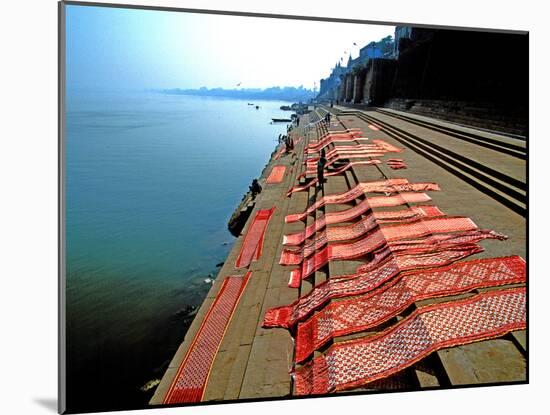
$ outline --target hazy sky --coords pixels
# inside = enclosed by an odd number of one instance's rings
[[[380,39],[394,32],[394,26],[368,25],[225,16],[160,11],[107,8],[69,5],[67,11],[67,84],[69,88],[112,89],[183,88],[213,87],[234,88],[241,81],[240,88],[303,85],[310,88],[322,78],[328,76],[335,63],[343,57],[346,64],[349,51],[355,59],[361,47],[371,41]]]

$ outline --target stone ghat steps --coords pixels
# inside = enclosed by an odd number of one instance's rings
[[[352,390],[354,392],[389,390],[412,390],[484,383],[519,381],[525,378],[525,331],[519,331],[506,336],[469,345],[455,347],[435,352],[414,365],[392,376]],[[308,195],[309,206],[325,194],[343,193],[361,182],[391,178],[407,176],[407,170],[396,173],[383,164],[373,167],[357,166],[340,175],[328,177],[322,192],[310,187]],[[313,275],[302,281],[300,289],[300,296],[305,295],[317,285],[332,276],[353,273],[358,265],[368,259],[362,258],[355,261],[332,261]],[[354,334],[335,338],[333,342],[325,345],[314,352],[313,358],[320,355],[332,344],[374,334],[403,319],[417,308],[427,304],[458,299],[472,295],[481,290],[475,290],[467,294],[420,301],[380,326]],[[307,225],[325,213],[347,209],[361,202],[367,194],[348,204],[327,205],[311,214],[306,220]],[[365,119],[353,116],[354,124],[343,125],[349,121],[347,114],[342,117],[334,117],[341,123],[341,128],[331,128],[332,131],[342,130],[346,127],[362,127],[365,131]],[[389,141],[386,130],[367,134],[373,138],[385,139]],[[445,185],[448,197],[456,190]],[[414,169],[410,169],[413,174],[409,179],[415,182]],[[475,194],[476,190],[469,188],[469,194]],[[432,174],[437,175],[437,166]],[[452,213],[460,215],[460,210]]]
[[[469,142],[525,160],[526,158],[526,149],[525,140],[518,140],[503,136],[494,135],[491,137],[487,134],[472,132],[464,128],[454,127],[433,121],[426,117],[415,116],[411,116],[401,112],[377,108],[376,111],[383,114],[406,121],[410,123],[429,128],[435,131],[441,132],[458,139]]]
[[[435,376],[428,377],[424,372],[435,373],[442,379],[447,379],[447,375],[441,368],[441,363],[436,355],[429,358],[414,367],[406,369],[389,377],[360,388],[355,388],[354,392],[360,392],[388,390],[411,390],[428,387],[447,385],[444,381],[440,382],[435,380]],[[362,181],[384,179],[388,177],[376,166],[375,168],[353,168],[347,171],[343,175],[328,177],[323,189],[323,193],[318,195],[314,201],[325,194],[332,194],[344,192],[354,187]],[[300,290],[301,296],[332,276],[354,273],[356,269],[364,260],[335,261],[331,261],[311,277],[304,280]],[[330,345],[355,338],[373,334],[397,322],[403,316],[396,316],[381,326],[351,335],[338,337],[314,352],[312,358],[322,355]],[[324,213],[348,209],[366,199],[364,195],[348,204],[326,205],[312,214],[317,220]],[[344,131],[344,125],[340,121],[340,128],[331,128],[333,132]],[[341,226],[350,225],[351,221],[328,226]],[[365,217],[364,213],[353,222],[358,221]]]
[[[519,108],[495,107],[488,104],[484,104],[463,102],[452,102],[437,100],[390,99],[384,106],[395,110],[406,111],[413,114],[421,115],[451,122],[472,126],[479,128],[486,128],[516,137],[520,137],[525,135],[527,130],[527,112]]]
[[[434,131],[432,127],[424,126],[418,127],[408,121],[399,120],[399,124],[392,122],[391,117],[372,111],[368,112],[348,110],[339,112],[341,116],[353,115],[365,121],[382,127],[387,134],[409,148],[442,167],[476,188],[492,197],[518,214],[525,216],[527,205],[526,165],[524,160],[469,142],[463,143],[453,137],[439,131]],[[408,124],[414,125],[415,129],[409,128]]]
[[[322,190],[314,186],[286,197],[287,190],[298,183],[297,176],[302,170],[305,145],[313,142],[330,130],[342,131],[346,128],[361,128],[370,139],[382,139],[393,145],[402,146],[385,131],[373,131],[368,128],[369,122],[354,115],[333,116],[329,127],[322,122],[311,124],[309,128],[305,128],[312,119],[307,115],[301,117],[300,126],[289,133],[294,137],[306,137],[296,145],[295,153],[282,155],[278,160],[271,160],[260,181],[264,190],[259,195],[254,209],[276,208],[266,232],[263,254],[260,259],[249,266],[252,276],[229,324],[214,360],[203,397],[204,401],[237,401],[254,399],[279,398],[292,395],[294,390],[291,376],[294,348],[290,332],[284,329],[262,327],[263,316],[269,308],[289,304],[329,278],[339,275],[353,273],[358,265],[370,259],[365,257],[347,261],[333,261],[303,281],[299,289],[288,288],[289,273],[293,267],[279,265],[283,235],[303,231],[304,227],[328,212],[348,209],[363,200],[367,195],[361,195],[358,199],[347,204],[328,205],[318,209],[301,222],[285,223],[285,215],[304,211],[323,195],[345,192],[361,182],[406,176],[412,182],[437,181],[443,191],[430,193],[434,203],[449,215],[462,215],[470,217],[481,227],[493,229],[510,235],[510,241],[502,244],[492,241],[485,246],[486,250],[482,255],[497,256],[516,254],[525,256],[524,219],[415,152],[406,151],[398,156],[406,159],[408,169],[394,171],[384,164],[354,167],[343,174],[328,177]],[[395,375],[354,390],[359,391],[414,390],[459,385],[525,381],[525,332],[516,332],[506,337],[448,349],[437,352]],[[234,274],[243,274],[246,270],[235,270],[234,265],[244,239],[242,235],[237,240],[220,271],[212,288],[187,333],[151,401],[152,406],[162,404],[165,395],[224,278]],[[334,339],[336,343],[377,332],[407,316],[418,305],[414,305],[380,326],[355,334]],[[266,185],[265,178],[275,164],[287,166],[284,181],[278,184]],[[320,108],[311,116],[320,120],[327,110]],[[314,356],[324,353],[330,343],[315,351]],[[251,221],[250,219],[243,230],[244,236]]]

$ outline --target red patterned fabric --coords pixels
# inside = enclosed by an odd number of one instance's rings
[[[418,196],[410,192],[429,191],[435,191],[439,190],[439,186],[434,183],[408,183],[406,179],[389,179],[391,180],[362,183],[343,193],[324,196],[309,207],[302,213],[291,214],[285,217],[285,222],[289,223],[305,219],[310,214],[319,209],[327,204],[343,204],[351,202],[358,198],[363,197],[365,193],[371,192],[386,193],[393,193],[398,192],[402,194],[389,198],[386,196],[383,198],[371,198],[367,199],[369,204],[373,207],[377,207],[398,206],[406,203],[425,202],[431,199],[426,195]]]
[[[372,142],[381,148],[382,148],[387,152],[402,152],[404,149],[390,144],[383,140],[372,140]]]
[[[327,163],[324,167],[328,167],[337,162],[344,159],[362,158],[375,157],[380,157],[384,156],[385,152],[378,150],[379,151],[371,150],[363,150],[365,151],[357,152],[349,151],[343,152],[339,152],[335,154],[331,157],[327,159]],[[316,162],[311,161],[307,164],[316,166]]]
[[[343,146],[335,147],[326,152],[325,156],[328,162],[337,157],[343,158],[342,155],[350,155],[357,154],[357,157],[361,156],[366,157],[371,157],[371,154],[379,154],[384,155],[384,150],[376,146],[370,145]],[[315,166],[319,160],[319,156],[311,156],[306,158],[304,162],[308,167]]]
[[[166,404],[197,402],[201,401],[213,362],[235,309],[251,275],[250,270],[244,277],[238,276],[229,276],[224,279],[218,293],[193,340],[163,401]]]
[[[414,203],[422,203],[430,201],[431,199],[426,193],[414,193],[406,192],[393,196],[388,196],[372,197],[364,200],[357,205],[349,209],[335,212],[330,212],[325,215],[326,224],[335,224],[350,221],[374,208],[397,206]]]
[[[358,142],[361,140],[368,140],[368,138],[362,138],[363,132],[355,130],[353,131],[346,132],[340,133],[331,133],[322,137],[315,143],[308,145],[305,151],[308,152],[319,152],[323,148],[332,143],[339,142],[346,142],[353,141]]]
[[[374,257],[362,271],[352,275],[344,275],[339,278],[334,277],[316,286],[307,294],[289,305],[269,309],[264,316],[263,327],[281,327],[288,328],[307,317],[315,310],[325,305],[328,301],[339,298],[366,293],[380,286],[401,272],[447,265],[484,250],[476,244],[465,244],[457,246],[449,244],[416,251],[410,255],[406,251],[394,253],[387,247],[375,253]]]
[[[263,241],[266,229],[269,221],[276,207],[266,210],[259,210],[256,215],[253,221],[249,227],[243,241],[240,252],[235,264],[235,268],[241,268],[249,266],[252,260],[258,260],[262,253]]]
[[[326,169],[341,159],[364,158],[375,157],[380,157],[384,155],[383,151],[377,148],[367,149],[355,148],[357,149],[349,150],[341,149],[343,150],[334,149],[326,153],[326,157],[327,161],[325,165],[325,169]],[[311,172],[315,168],[316,170],[319,157],[311,157],[306,159],[305,164],[306,168],[306,172]]]
[[[324,355],[317,358],[295,371],[295,390],[297,395],[320,394],[362,386],[372,381],[390,376],[412,365],[433,352],[441,349],[502,336],[509,332],[526,328],[526,289],[518,288],[485,292],[464,300],[427,306],[414,311],[410,316],[386,330],[373,336],[336,344],[330,347]]]
[[[381,224],[394,222],[413,221],[423,217],[433,217],[444,216],[444,214],[438,207],[429,205],[420,205],[414,206],[401,210],[395,211],[377,211],[373,213],[377,221]]]
[[[383,140],[373,140],[368,143],[370,144],[361,144],[359,140],[369,140],[356,135],[354,138],[347,137],[324,139],[313,145],[308,146],[306,149],[306,154],[318,153],[329,145],[338,142],[349,142],[353,141],[357,143],[356,145],[335,145],[327,154],[327,158],[329,157],[329,153],[334,152],[346,153],[352,151],[367,150],[377,150],[385,153],[390,152],[402,152],[403,149],[392,145]]]
[[[388,159],[386,163],[389,167],[395,170],[397,169],[401,169],[408,168],[402,159]]]
[[[457,263],[445,267],[409,273],[402,273],[387,285],[367,294],[331,303],[307,320],[297,325],[295,362],[301,362],[317,349],[335,337],[347,335],[370,329],[386,321],[400,313],[415,302],[426,299],[459,294],[479,288],[526,282],[526,263],[519,255],[510,257],[480,259]]]
[[[439,218],[422,218],[412,223],[396,224],[378,229],[362,239],[353,243],[341,244],[335,244],[338,242],[356,239],[373,230],[379,224],[372,214],[351,225],[338,227],[330,227],[317,233],[314,239],[309,241],[302,248],[287,248],[282,251],[280,265],[297,265],[328,243],[336,243],[329,248],[333,250],[333,255],[342,252],[353,252],[358,254],[353,257],[365,255],[375,249],[380,245],[387,244],[391,246],[394,241],[402,239],[418,238],[423,237],[418,243],[430,243],[429,239],[423,238],[427,235],[441,233],[470,231],[477,229],[476,225],[468,218],[453,217]],[[328,258],[333,259],[349,259],[347,258]],[[359,255],[360,249],[363,253]]]
[[[330,261],[351,259],[363,256],[384,245],[400,239],[417,238],[432,234],[477,230],[477,226],[471,219],[463,217],[450,217],[422,219],[412,223],[391,225],[377,229],[365,237],[351,243],[335,243],[327,246],[320,251],[316,252],[329,242],[353,239],[373,229],[377,224],[373,217],[369,216],[351,227],[342,227],[328,228],[317,235],[314,241],[305,245],[302,249],[294,251],[283,249],[279,263],[283,265],[297,265],[302,263],[302,278],[306,278]],[[309,257],[314,253],[313,257]]]
[[[383,153],[385,150],[378,146],[370,144],[363,144],[365,145],[343,146],[336,146],[330,150],[326,152],[326,156],[327,160],[328,160],[340,154],[363,154],[368,155],[372,153]],[[314,159],[310,159],[313,161]]]
[[[378,224],[382,224],[394,222],[405,223],[410,222],[425,217],[433,217],[444,216],[444,213],[440,211],[438,207],[425,205],[427,206],[415,206],[398,211],[376,212],[371,211],[368,215],[373,215]],[[304,231],[298,233],[286,235],[283,238],[283,245],[300,245],[307,239],[326,226],[326,221],[324,216],[323,216],[306,227]]]
[[[340,174],[355,166],[362,165],[368,165],[373,166],[381,163],[380,159],[371,159],[373,160],[362,161],[348,162],[343,166],[330,172],[325,173],[324,176],[328,177]],[[318,182],[317,178],[310,180],[307,184],[300,186],[294,186],[287,192],[287,196],[290,196],[293,192],[303,191],[317,184]]]
[[[283,179],[286,168],[285,166],[274,166],[269,176],[266,181],[267,184],[275,184],[280,183]]]
[[[381,148],[374,144],[370,143],[362,143],[362,141],[369,141],[368,138],[357,137],[359,138],[347,139],[338,139],[334,140],[326,141],[320,146],[316,145],[312,148],[308,147],[305,151],[305,153],[310,155],[319,153],[322,149],[326,150],[329,145],[333,144],[335,146],[328,152],[338,149],[345,150],[361,148],[376,149],[381,151]],[[354,142],[357,144],[345,145],[335,145],[335,144],[339,142],[347,142],[351,143]]]
[[[405,251],[410,254],[416,251],[422,252],[426,249],[432,249],[437,246],[446,245],[452,245],[457,246],[474,244],[486,239],[491,239],[504,240],[508,238],[506,235],[490,230],[475,230],[448,234],[434,234],[419,238],[413,238],[395,241],[388,244],[391,251],[395,253]],[[370,264],[365,264],[357,268],[357,272],[363,272],[363,270],[370,269]]]
[[[386,247],[396,254],[403,255],[412,255],[429,251],[440,249],[444,246],[472,246],[467,243],[450,241],[438,243],[434,235],[430,235],[429,237],[425,237],[423,241],[414,243],[404,243],[400,244],[396,242],[386,244],[382,243],[377,248],[382,249]],[[292,288],[298,288],[302,279],[306,278],[321,268],[333,259],[330,256],[330,250],[325,248],[309,258],[301,264],[300,268],[291,271],[288,285]],[[470,239],[475,242],[470,243],[474,244],[484,239],[502,239],[494,233],[490,231],[484,231],[478,230],[456,234],[455,238],[458,240]],[[357,269],[357,273],[364,272],[366,268],[370,268],[371,262]],[[343,276],[336,276],[332,278],[340,278]],[[393,249],[395,245],[398,249]]]
[[[324,165],[326,170],[334,164],[339,162],[342,160],[355,159],[359,158],[360,159],[370,158],[371,161],[373,157],[382,157],[386,153],[380,152],[376,153],[371,153],[367,154],[359,153],[349,153],[337,154],[332,158],[327,160],[327,163]],[[317,169],[317,162],[318,158],[313,159],[308,159],[311,161],[306,162],[305,171],[300,174],[297,178],[299,179],[307,176],[316,175]]]

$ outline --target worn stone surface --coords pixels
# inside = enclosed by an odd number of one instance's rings
[[[523,355],[511,341],[504,339],[494,339],[447,349],[437,352],[452,385],[461,385],[491,383],[521,381],[526,381],[526,363]]]

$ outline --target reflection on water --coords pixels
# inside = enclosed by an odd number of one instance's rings
[[[125,94],[79,93],[68,96],[66,135],[66,193],[68,406],[71,411],[144,407],[154,390],[148,382],[161,377],[210,285],[205,279],[217,272],[216,264],[224,260],[232,245],[234,239],[227,230],[227,221],[253,178],[259,175],[285,126],[269,124],[272,117],[289,116],[278,109],[284,102],[262,101],[259,110],[239,100],[140,93]]]

